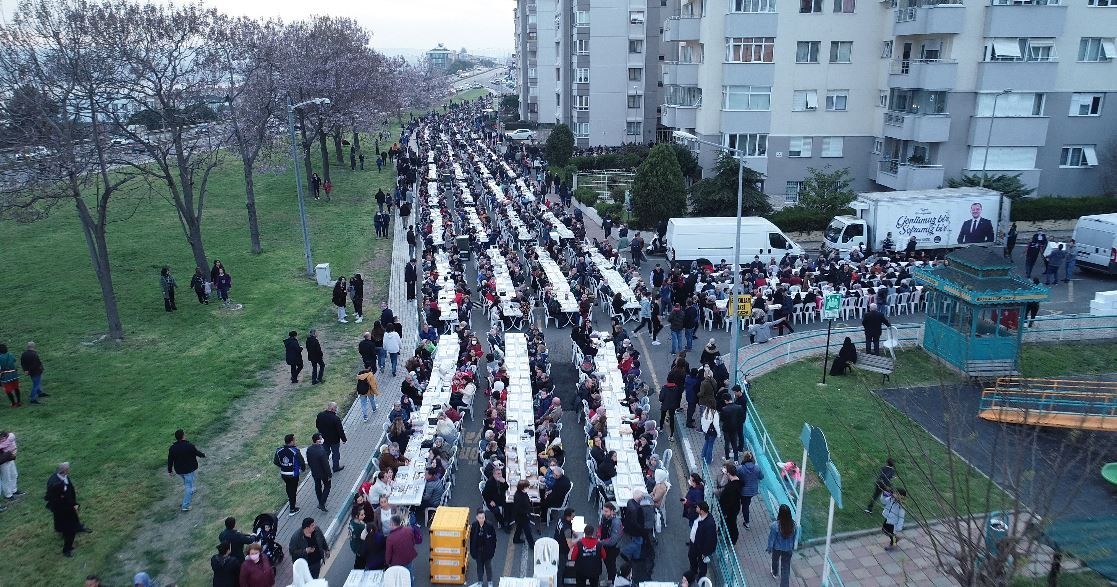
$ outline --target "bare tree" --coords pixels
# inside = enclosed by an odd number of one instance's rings
[[[111,202],[130,177],[112,171],[111,112],[116,105],[111,97],[121,73],[121,63],[105,43],[100,28],[101,16],[110,9],[108,4],[73,0],[22,1],[12,22],[0,29],[0,91],[12,96],[20,91],[33,93],[35,99],[26,99],[12,128],[23,129],[25,141],[40,148],[37,156],[5,171],[0,196],[0,213],[26,220],[42,217],[59,205],[69,203],[74,206],[100,290],[110,339],[123,340],[124,333],[114,289],[107,240]]]

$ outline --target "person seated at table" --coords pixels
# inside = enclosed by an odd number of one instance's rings
[[[645,469],[647,465],[647,460],[652,454],[652,447],[649,435],[644,434],[637,437],[634,445],[634,449],[637,455],[641,470]]]
[[[367,489],[368,503],[379,503],[380,496],[390,495],[394,484],[394,478],[395,472],[391,470],[382,470],[378,472],[374,481]]]
[[[596,370],[596,366],[595,364],[594,357],[586,354],[580,364],[579,369],[582,374],[588,376],[592,376]]]
[[[439,477],[443,478],[449,465],[452,456],[449,451],[449,447],[441,437],[435,437],[432,442],[429,454],[428,462],[429,466],[435,468]]]
[[[495,470],[503,470],[505,466],[504,460],[505,456],[503,453],[486,462],[482,468],[482,472],[485,477],[488,478],[492,477]]]
[[[565,475],[562,467],[556,465],[549,468],[550,472],[554,480],[553,484],[542,491],[541,500],[542,509],[545,513],[548,508],[558,508],[563,507],[567,496],[572,488],[572,483]]]
[[[428,340],[433,342],[437,341],[439,337],[438,332],[434,329],[428,324],[424,323],[420,328],[419,339],[422,340]]]
[[[565,454],[562,443],[562,439],[557,429],[553,429],[547,436],[537,447],[537,453],[542,458],[549,458],[556,464],[562,466],[565,461]]]
[[[605,449],[604,438],[600,436],[592,438],[589,454],[595,464],[595,466],[598,465],[606,459],[608,453]]]
[[[506,431],[506,423],[504,415],[499,407],[493,406],[488,411],[487,416],[483,424],[484,429],[494,431],[498,438],[498,443],[502,442],[501,439]],[[505,400],[499,400],[502,402]]]
[[[608,436],[606,409],[604,406],[599,406],[592,411],[592,412],[589,422],[589,428],[602,437]]]
[[[857,351],[855,346],[850,337],[846,337],[830,370],[830,375],[836,376],[843,375],[852,370],[852,364],[857,362]]]
[[[504,452],[495,440],[487,441],[481,454],[482,462],[489,462],[493,459],[500,459],[504,457]]]
[[[398,468],[409,463],[409,460],[401,454],[399,445],[393,441],[392,443],[381,448],[381,454],[378,460],[378,465],[381,470],[391,470],[394,474],[398,472]]]
[[[575,344],[577,344],[580,351],[584,356],[591,357],[596,356],[597,349],[593,342],[591,335],[593,331],[592,326],[587,320],[579,325],[572,326],[571,338]]]
[[[405,378],[400,387],[401,395],[410,399],[414,405],[422,405],[423,393],[420,387],[415,374],[409,371],[405,374]]]
[[[425,472],[423,494],[418,507],[422,510],[440,505],[447,488],[444,480],[438,476],[437,470],[432,467],[428,467]]]
[[[539,424],[546,420],[550,420],[552,422],[557,422],[561,421],[563,410],[561,400],[559,397],[552,397],[549,405],[544,412],[542,417],[536,422]]]
[[[435,428],[435,433],[438,437],[443,439],[447,443],[451,445],[455,445],[460,437],[460,433],[454,422],[449,419],[445,413],[439,414]]]
[[[351,511],[355,512],[359,510],[363,512],[365,520],[373,520],[374,507],[369,501],[365,484],[362,484],[361,489],[364,489],[364,491],[359,490],[355,496],[352,504],[351,505]]]
[[[632,344],[629,334],[621,322],[617,320],[613,320],[610,333],[614,349],[614,354],[619,357],[626,348],[630,348]]]
[[[617,462],[618,456],[616,451],[609,451],[604,459],[597,464],[596,473],[603,483],[607,485],[612,485],[612,480],[617,476]]]

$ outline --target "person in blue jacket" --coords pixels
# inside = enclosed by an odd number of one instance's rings
[[[796,525],[790,507],[785,504],[781,504],[776,519],[771,525],[768,539],[767,552],[771,553],[772,567],[772,577],[780,579],[780,587],[790,587],[790,567],[792,555],[795,547]]]
[[[742,456],[742,463],[737,470],[737,474],[741,481],[741,507],[744,526],[746,530],[750,528],[750,507],[752,499],[759,494],[759,483],[764,477],[763,470],[757,465],[752,451],[745,451]]]

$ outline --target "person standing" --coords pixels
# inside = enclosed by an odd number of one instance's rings
[[[1041,241],[1038,234],[1033,234],[1026,248],[1025,259],[1025,275],[1030,278],[1041,253],[1046,245],[1046,240]]]
[[[323,561],[329,558],[330,551],[323,534],[317,526],[316,522],[312,517],[307,517],[302,520],[301,530],[294,533],[289,543],[289,550],[292,562],[300,558],[306,561],[312,577],[318,579]]]
[[[324,382],[324,355],[322,347],[317,337],[317,330],[312,328],[309,333],[305,341],[305,345],[307,357],[312,367],[312,385],[318,384]]]
[[[364,369],[370,370],[374,374],[377,368],[377,347],[372,338],[372,334],[369,330],[363,333],[362,338],[358,345],[358,352],[361,357]]]
[[[737,475],[741,481],[741,507],[744,527],[746,530],[750,529],[750,509],[752,500],[759,494],[760,490],[759,482],[764,478],[763,470],[756,464],[754,454],[750,451],[745,451],[742,457],[742,464],[737,467]]]
[[[671,354],[673,355],[685,350],[685,343],[684,341],[686,317],[680,304],[675,304],[668,316],[668,323],[670,328],[671,342]]]
[[[707,466],[711,463],[713,456],[713,449],[717,438],[722,435],[720,417],[717,411],[707,408],[704,409],[700,418],[700,424],[704,437],[704,445],[702,451],[702,457]]]
[[[32,389],[30,399],[30,404],[39,404],[38,397],[46,397],[49,395],[42,391],[41,381],[44,368],[35,343],[33,341],[27,343],[26,349],[20,358],[20,365],[24,372],[28,375],[32,382]]]
[[[706,576],[709,562],[717,547],[717,530],[714,520],[709,514],[709,505],[706,501],[702,501],[697,504],[696,510],[698,515],[692,524],[690,531],[690,540],[688,550],[689,570],[698,577]]]
[[[408,301],[414,301],[416,297],[416,283],[418,278],[417,265],[416,259],[412,258],[409,263],[405,266],[404,273],[406,285],[406,293]],[[413,239],[413,236],[409,231],[409,239]]]
[[[332,293],[332,302],[337,308],[338,322],[343,324],[348,323],[346,316],[346,308],[347,286],[345,277],[341,276],[336,280]]]
[[[280,475],[284,484],[289,503],[289,516],[293,516],[300,511],[296,503],[297,492],[300,475],[308,467],[301,452],[295,444],[295,434],[287,434],[284,439],[285,444],[276,449],[272,462],[280,469]]]
[[[896,474],[895,464],[893,458],[888,458],[885,464],[880,470],[874,484],[873,494],[863,511],[867,514],[871,514],[873,510],[874,505],[884,492],[892,492],[892,480]]]
[[[175,303],[175,290],[177,285],[169,267],[165,265],[161,268],[160,281],[165,307],[165,311],[172,312],[177,310]]]
[[[194,490],[196,472],[199,467],[197,457],[205,458],[205,454],[200,451],[190,442],[185,439],[184,429],[179,429],[174,432],[175,442],[168,448],[167,467],[168,477],[177,474],[183,479],[184,493],[181,505],[181,511],[185,512],[190,510],[191,501]]]
[[[889,537],[889,544],[885,547],[886,551],[894,550],[899,539],[899,534],[902,530],[905,520],[906,511],[904,503],[907,493],[905,489],[899,488],[892,492],[885,492],[882,497],[884,523],[882,527],[883,532]]]
[[[298,377],[303,368],[303,362],[302,349],[297,338],[297,331],[290,331],[288,338],[284,340],[285,354],[285,358],[286,364],[290,366],[291,383],[298,383]]]
[[[358,155],[359,166],[359,170],[364,172],[365,156],[362,150]]]
[[[0,431],[0,483],[5,499],[9,501],[26,494],[18,489],[18,472],[16,464],[17,452],[16,436],[14,432],[8,431]]]
[[[407,242],[409,246],[409,256],[414,258],[416,250],[417,242],[417,236],[414,229],[414,225],[409,225],[406,235]]]
[[[566,508],[563,512],[562,516],[556,523],[555,531],[552,538],[557,542],[559,547],[558,568],[558,572],[556,580],[556,585],[563,585],[563,578],[565,574],[565,561],[570,559],[570,554],[571,548],[574,543],[573,521],[576,511],[572,508]]]
[[[314,488],[318,503],[318,508],[323,512],[328,511],[326,505],[331,488],[332,476],[329,459],[329,451],[323,444],[323,437],[321,433],[312,434],[313,443],[306,450],[306,459],[314,484]]]
[[[1012,253],[1018,239],[1017,224],[1013,221],[1006,236],[1005,245],[1003,251],[1003,257],[1011,262],[1013,260]]]
[[[19,376],[17,369],[16,359],[14,355],[10,353],[6,344],[0,343],[0,383],[11,404],[11,407],[16,408],[22,406]]]
[[[718,500],[724,517],[731,542],[735,546],[739,537],[739,528],[736,522],[736,517],[741,509],[742,489],[742,480],[738,477],[736,467],[730,462],[724,462],[723,467],[725,482],[720,489]]]
[[[1073,276],[1074,271],[1076,267],[1077,257],[1077,247],[1075,239],[1072,238],[1068,243],[1065,252],[1065,262],[1064,283],[1069,283]]]
[[[1059,281],[1058,272],[1063,267],[1066,257],[1064,246],[1061,242],[1047,257],[1047,265],[1044,274],[1044,285],[1057,285]]]
[[[396,566],[404,566],[411,572],[413,560],[418,556],[415,547],[417,543],[416,535],[417,530],[406,526],[400,514],[393,514],[390,519],[390,531],[386,539],[385,548],[385,563],[387,567]]]
[[[476,512],[475,521],[470,525],[469,552],[476,564],[478,587],[485,587],[485,579],[488,578],[488,587],[492,587],[495,580],[492,567],[492,560],[495,555],[497,543],[497,536],[494,526],[487,522],[484,507],[479,507]]]
[[[513,542],[517,544],[522,544],[526,541],[529,547],[533,550],[535,541],[534,537],[532,533],[530,516],[531,514],[531,501],[525,490],[529,487],[530,482],[525,479],[521,479],[518,483],[514,494],[512,510],[515,524],[515,531],[513,537]]]
[[[791,560],[795,545],[796,525],[790,507],[786,504],[781,504],[777,514],[777,519],[771,524],[766,551],[771,554],[772,576],[780,580],[780,587],[790,587]]]
[[[740,457],[744,445],[743,428],[745,421],[745,409],[741,404],[734,401],[729,401],[719,410],[722,424],[726,460],[736,459]]]
[[[252,535],[242,533],[236,529],[236,518],[231,516],[224,520],[225,529],[219,535],[219,542],[224,543],[228,543],[231,548],[229,553],[240,561],[245,559],[244,547],[253,543],[256,538]]]
[[[1025,306],[1025,316],[1029,319],[1028,328],[1034,327],[1034,322],[1040,307],[1039,301],[1028,301]],[[1032,282],[1035,286],[1040,284],[1038,278],[1032,278]]]
[[[391,366],[391,376],[396,377],[398,362],[401,351],[401,336],[399,331],[394,324],[386,324],[383,342],[383,347],[389,358]]]
[[[74,542],[77,532],[91,532],[82,525],[78,514],[79,506],[76,496],[76,490],[70,478],[70,466],[69,462],[63,462],[57,468],[55,473],[51,475],[47,482],[45,498],[48,509],[52,511],[55,531],[61,533],[64,541],[62,554],[67,557],[72,557]]]
[[[623,535],[620,519],[617,515],[617,507],[614,503],[610,502],[603,507],[597,537],[604,553],[603,559],[607,575],[610,583],[614,582],[616,575],[616,561],[619,554],[619,543]]]
[[[201,268],[196,268],[194,274],[191,278],[190,285],[191,289],[195,292],[200,304],[209,304],[209,291],[210,283],[206,278]]]
[[[238,587],[239,581],[239,574],[242,560],[236,557],[231,554],[231,545],[226,542],[221,542],[217,548],[217,553],[211,557],[210,561],[211,569],[214,573],[212,583],[213,587]]]
[[[349,281],[348,292],[354,308],[354,312],[356,317],[355,322],[359,323],[363,322],[363,309],[364,285],[362,276],[358,273],[353,275]]]
[[[324,410],[317,415],[315,423],[317,431],[322,435],[325,446],[330,452],[332,459],[332,472],[339,472],[345,468],[340,465],[340,444],[348,441],[346,436],[341,418],[337,414],[338,406],[337,402],[329,402]]]
[[[670,441],[674,440],[676,430],[675,417],[675,411],[680,410],[683,390],[675,381],[668,381],[661,389],[659,396],[661,412],[659,426],[661,430],[666,431],[666,426],[670,426],[671,431],[670,436]]]
[[[320,200],[320,192],[322,181],[320,177],[317,173],[313,173],[311,179],[311,189],[313,196],[315,200]]]
[[[275,571],[268,557],[263,555],[263,549],[261,544],[257,542],[249,546],[246,559],[240,568],[239,577],[239,587],[274,587],[275,581]]]
[[[606,559],[607,555],[606,550],[598,539],[594,537],[595,529],[591,524],[584,527],[584,536],[576,542],[570,550],[570,557],[574,562],[576,581],[577,587],[598,587],[602,570],[602,564]]]
[[[879,355],[880,338],[884,326],[892,327],[887,318],[878,309],[877,303],[870,303],[868,311],[863,318],[862,322],[865,338],[866,352],[872,354]]]
[[[231,277],[223,267],[219,267],[217,273],[214,283],[214,286],[217,290],[218,295],[222,302],[223,306],[227,306],[229,303],[229,293],[231,289]]]

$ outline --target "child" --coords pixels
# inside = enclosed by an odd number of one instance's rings
[[[906,513],[904,503],[907,494],[905,489],[899,488],[892,492],[884,492],[881,499],[883,510],[884,523],[881,530],[890,538],[889,546],[884,547],[886,551],[894,550],[899,538],[899,533],[902,531]]]

